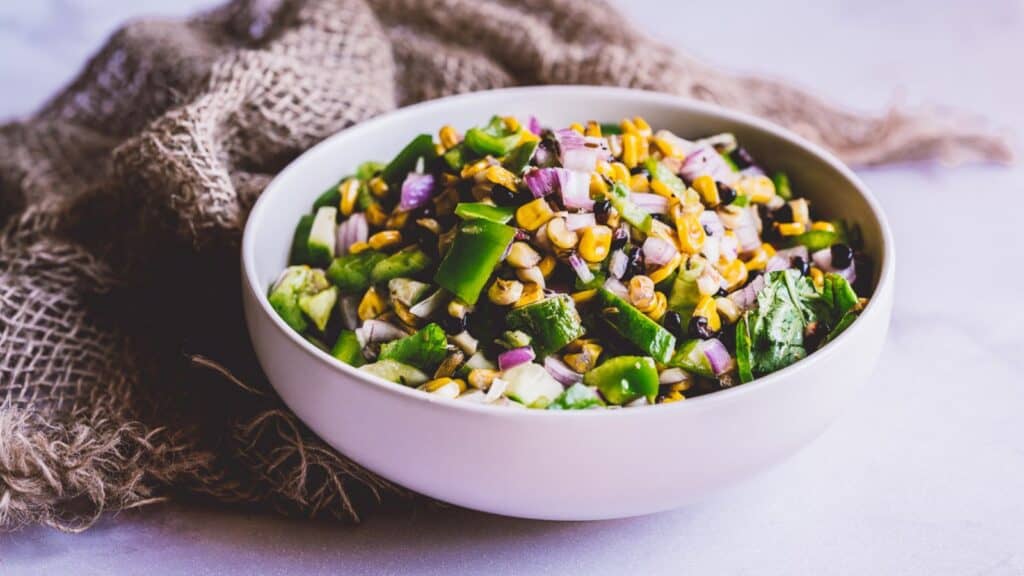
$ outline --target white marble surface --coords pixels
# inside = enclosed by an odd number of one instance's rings
[[[638,519],[596,523],[544,523],[504,519],[461,510],[376,517],[356,528],[195,506],[170,505],[107,520],[82,536],[69,536],[38,528],[0,537],[0,574],[316,574],[325,573],[526,574],[619,574],[629,570],[647,574],[931,574],[1024,575],[1024,417],[1022,280],[1024,169],[983,167],[950,169],[907,166],[860,172],[889,213],[898,245],[897,299],[890,339],[875,375],[844,417],[808,448],[766,474],[687,509]],[[989,115],[1008,131],[1024,134],[1024,88],[1018,59],[1024,51],[1024,1],[823,1],[810,10],[801,1],[700,3],[682,8],[669,1],[629,2],[636,22],[650,33],[729,67],[789,78],[852,107],[870,109],[892,101],[942,104]],[[204,1],[136,3],[123,0],[0,2],[0,117],[27,112],[63,81],[114,23],[134,13],[183,13]]]

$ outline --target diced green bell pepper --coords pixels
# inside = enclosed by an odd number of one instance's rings
[[[576,383],[568,388],[547,407],[548,410],[579,410],[604,406],[605,402],[601,398],[597,391],[581,383]]]
[[[653,400],[658,391],[659,383],[659,375],[654,361],[651,357],[629,356],[621,356],[612,358],[586,373],[584,377],[584,384],[597,387],[608,402],[615,405],[623,405],[642,397]]]
[[[361,351],[361,347],[355,332],[348,330],[342,330],[330,352],[333,357],[345,363],[355,367],[360,367],[366,363]]]
[[[272,287],[268,299],[272,307],[287,325],[300,333],[308,327],[308,322],[298,303],[298,298],[305,288],[311,269],[307,265],[289,266]]]
[[[392,161],[385,166],[381,174],[384,180],[390,184],[402,181],[408,173],[415,169],[416,165],[420,158],[429,159],[434,158],[435,150],[432,137],[428,134],[420,134],[401,150]]]
[[[787,201],[792,199],[792,192],[788,175],[784,172],[779,171],[773,174],[772,179],[777,195]]]
[[[687,187],[681,179],[668,168],[655,158],[649,158],[646,162],[646,167],[651,176],[652,180],[662,182],[672,193],[675,197],[681,201],[685,198],[685,194]]]
[[[369,180],[380,172],[386,167],[384,163],[373,161],[368,161],[362,163],[357,167],[355,177],[364,182]]]
[[[558,350],[584,334],[584,329],[572,298],[566,294],[559,294],[513,310],[507,316],[508,326],[514,330],[522,330],[531,336],[534,349],[540,358]]]
[[[688,372],[702,376],[709,377],[714,377],[714,373],[702,347],[702,340],[696,339],[691,339],[683,342],[680,346],[677,352],[668,363],[669,366],[680,368]]]
[[[736,162],[732,157],[730,153],[724,153],[720,152],[719,154],[723,159],[726,165],[734,172],[740,172],[740,168]]]
[[[455,239],[439,266],[434,278],[435,282],[470,305],[475,304],[492,273],[515,236],[515,229],[505,225],[480,219],[463,221],[459,226]]]
[[[840,242],[840,236],[835,232],[824,230],[810,230],[799,235],[792,237],[791,244],[806,246],[811,253],[822,249],[828,248],[833,245]]]
[[[389,256],[374,265],[369,276],[373,284],[382,283],[395,278],[412,276],[424,270],[431,265],[431,258],[417,247],[409,247]]]
[[[697,281],[704,271],[704,261],[696,259],[687,259],[680,268],[671,289],[668,301],[668,308],[680,314],[684,321],[690,318],[700,298],[700,293],[698,288]]]
[[[509,153],[502,163],[504,168],[517,176],[521,175],[524,169],[528,166],[531,159],[539,144],[539,140],[531,140],[519,145]]]
[[[646,352],[659,362],[667,363],[671,357],[676,341],[675,336],[641,312],[627,301],[604,288],[598,288],[598,295],[602,317],[624,338],[641,350]]]
[[[608,199],[624,220],[645,234],[650,232],[652,227],[653,217],[647,212],[634,204],[628,197],[630,192],[628,188],[619,181],[613,187],[608,197]]]
[[[461,170],[466,163],[466,152],[464,144],[460,142],[445,152],[442,157],[444,161],[450,169],[457,172]]]
[[[312,264],[307,245],[309,234],[313,224],[314,218],[313,214],[308,214],[301,217],[295,230],[289,257],[289,265]]]
[[[353,294],[359,294],[366,290],[371,284],[371,272],[380,263],[386,259],[386,255],[376,251],[368,250],[357,254],[347,254],[333,260],[326,273],[328,279],[344,293]]]
[[[620,134],[622,133],[622,129],[620,124],[614,123],[600,123],[599,125],[603,136],[609,135]]]
[[[299,297],[298,304],[300,308],[313,323],[317,330],[322,332],[325,328],[333,310],[338,300],[339,294],[338,287],[331,286],[326,289],[314,294],[304,294]]]
[[[482,202],[473,202],[471,203],[457,203],[455,210],[455,214],[464,220],[479,219],[487,220],[493,222],[504,224],[511,220],[515,213],[515,207],[509,206],[497,206]]]
[[[314,215],[321,207],[338,207],[340,202],[340,182],[332,186],[319,195],[313,204],[312,209]]]
[[[431,323],[413,334],[400,339],[388,342],[382,345],[379,360],[394,360],[428,372],[433,372],[444,359],[446,355],[447,345],[447,339],[444,331],[435,323]]]
[[[467,131],[464,142],[469,149],[480,155],[491,155],[496,157],[505,156],[514,148],[520,139],[519,131],[512,132],[507,130],[502,119],[495,115],[484,128],[473,128]]]

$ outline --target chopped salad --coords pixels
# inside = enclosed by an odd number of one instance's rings
[[[809,201],[795,195],[785,172],[767,173],[729,132],[689,141],[665,129],[655,131],[639,116],[613,125],[590,122],[552,130],[535,120],[498,116],[463,133],[444,125],[437,136],[419,134],[388,163],[366,162],[318,197],[296,228],[287,266],[270,290],[269,302],[286,324],[337,359],[379,377],[440,396],[490,404],[556,411],[666,403],[742,384],[799,361],[847,329],[865,305],[870,262],[861,254],[858,229],[840,220],[816,220]]]

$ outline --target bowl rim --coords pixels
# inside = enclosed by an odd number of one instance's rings
[[[866,326],[865,318],[886,313],[874,297],[870,300],[857,321],[835,339],[798,362],[750,382],[676,402],[631,409],[550,411],[512,408],[440,397],[375,376],[341,362],[315,346],[289,327],[271,308],[267,296],[255,290],[259,283],[255,271],[255,249],[256,227],[271,194],[292,172],[304,157],[330,145],[338,138],[356,138],[364,132],[372,132],[381,123],[399,121],[404,117],[419,114],[421,110],[482,98],[570,96],[583,99],[599,96],[614,96],[652,104],[668,105],[746,125],[803,149],[847,179],[866,202],[881,231],[880,253],[882,261],[875,293],[882,295],[893,288],[895,263],[894,242],[889,224],[881,205],[861,179],[832,153],[779,125],[746,113],[672,94],[618,87],[579,85],[545,85],[505,88],[465,93],[421,102],[382,114],[334,133],[295,157],[271,180],[250,210],[244,229],[241,245],[243,289],[258,302],[258,312],[269,317],[275,328],[283,333],[309,357],[361,386],[371,386],[399,396],[448,409],[480,413],[494,418],[635,418],[655,410],[662,413],[705,409],[717,403],[737,401],[743,397],[781,384],[790,377],[808,369],[815,363],[840,352],[844,345]]]

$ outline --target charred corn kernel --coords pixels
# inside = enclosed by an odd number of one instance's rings
[[[543,288],[546,287],[545,277],[538,266],[534,266],[527,268],[521,268],[516,270],[516,275],[523,283],[535,283],[539,285]]]
[[[586,126],[584,134],[590,137],[602,137],[602,132],[600,126],[597,122],[593,121],[589,121]]]
[[[770,245],[765,243],[755,250],[748,260],[745,262],[745,266],[749,272],[760,270],[764,270],[767,263],[774,254],[775,252],[774,248]]]
[[[629,181],[629,184],[631,191],[636,192],[646,193],[650,191],[650,183],[647,176],[643,173],[632,175]]]
[[[742,261],[736,259],[719,269],[726,284],[726,290],[731,291],[743,285],[747,280],[749,275],[748,270]]]
[[[436,219],[432,218],[421,218],[416,220],[416,224],[421,227],[431,232],[436,235],[441,232],[439,224]]]
[[[570,129],[580,134],[584,134],[584,128],[580,123],[576,122],[570,124]]]
[[[585,373],[595,366],[603,350],[600,345],[591,341],[587,341],[582,343],[578,352],[567,354],[563,357],[563,361],[574,371],[580,373]]]
[[[804,233],[806,229],[803,223],[795,222],[790,223],[778,223],[776,224],[779,234],[783,236],[796,236]]]
[[[384,179],[379,176],[375,176],[369,180],[369,187],[373,196],[380,198],[387,196],[389,188]]]
[[[659,136],[654,136],[652,141],[656,148],[664,157],[671,158],[678,158],[680,159],[686,157],[682,150],[673,143],[667,139]]]
[[[492,303],[504,306],[515,303],[523,297],[524,288],[523,284],[516,280],[508,280],[497,278],[491,285],[488,290],[488,297]]]
[[[648,235],[660,238],[665,240],[674,246],[678,246],[677,235],[676,231],[670,226],[658,220],[653,220],[651,223],[651,228]]]
[[[699,193],[691,187],[688,187],[684,194],[681,204],[682,210],[685,213],[697,213],[698,215],[705,210]]]
[[[835,227],[832,223],[825,221],[816,221],[811,226],[811,231],[817,231],[836,232]]]
[[[810,276],[813,283],[815,287],[819,290],[823,288],[824,276],[823,271],[813,266],[810,270]]]
[[[433,200],[434,208],[434,212],[439,216],[443,217],[453,214],[456,207],[460,199],[459,193],[456,188],[452,187],[444,190]],[[489,189],[483,193],[489,194]]]
[[[804,197],[788,202],[793,215],[793,222],[800,223],[806,226],[810,226],[809,204]]]
[[[672,390],[666,394],[660,397],[659,402],[663,404],[677,402],[685,400],[685,396],[679,391]]]
[[[709,206],[716,206],[720,203],[720,199],[718,189],[714,179],[709,175],[704,174],[698,177],[693,181],[692,186],[699,194],[704,203]]]
[[[557,261],[554,256],[547,253],[538,264],[537,267],[541,272],[544,278],[548,278],[553,271],[557,263]]]
[[[349,248],[349,254],[357,254],[366,250],[370,249],[370,245],[366,242],[357,242],[352,244]]]
[[[450,316],[462,319],[470,310],[470,306],[460,299],[458,298],[454,298],[447,304],[447,311]]]
[[[446,385],[454,381],[454,379],[449,377],[444,377],[431,380],[427,382],[423,385],[424,390],[428,392],[434,392]]]
[[[370,287],[365,293],[358,306],[357,311],[359,318],[364,321],[378,317],[387,309],[387,303],[374,287]]]
[[[542,225],[552,219],[555,215],[544,198],[538,198],[521,206],[516,212],[516,220],[519,226],[531,232],[535,231]]]
[[[682,254],[677,254],[669,262],[649,274],[649,276],[655,284],[659,284],[670,276],[678,267],[682,261]]]
[[[498,376],[498,372],[494,370],[481,368],[477,368],[470,371],[467,377],[467,383],[471,386],[478,389],[485,390],[490,386],[494,379]]]
[[[666,184],[660,180],[655,180],[650,182],[650,190],[654,193],[669,199],[674,199],[674,194],[670,188]]]
[[[531,283],[524,286],[521,297],[515,302],[514,307],[517,308],[540,301],[543,297],[543,289],[540,285]]]
[[[629,302],[639,309],[643,310],[647,308],[652,304],[655,293],[655,285],[651,278],[645,275],[639,274],[632,277],[629,282],[628,289]]]
[[[620,123],[620,127],[624,135],[625,134],[637,134],[638,130],[634,122],[628,118],[624,118]]]
[[[446,150],[443,145],[439,143],[435,143],[434,148],[435,156],[442,156],[446,151]]]
[[[408,220],[410,212],[396,209],[389,216],[385,224],[385,227],[392,230],[398,230],[404,228]]]
[[[699,220],[699,213],[684,214],[677,219],[676,224],[679,242],[679,246],[682,251],[691,254],[695,254],[699,253],[706,239],[706,234]]]
[[[574,231],[568,229],[565,219],[561,217],[555,217],[548,222],[546,228],[547,237],[554,246],[563,250],[570,250],[576,246],[579,241],[579,235]]]
[[[339,187],[340,198],[339,209],[344,216],[348,216],[353,213],[359,193],[360,182],[355,178],[349,178],[342,183]]]
[[[742,313],[737,304],[727,297],[716,297],[715,300],[716,308],[720,316],[725,319],[728,323],[735,323],[739,318]]]
[[[692,385],[692,381],[688,377],[688,379],[669,385],[668,388],[669,391],[682,392],[689,390]]]
[[[387,223],[388,215],[378,203],[374,202],[366,209],[365,214],[368,224],[377,227],[382,227]]]
[[[772,180],[766,176],[753,176],[741,178],[734,186],[740,193],[748,197],[751,202],[760,203],[768,203],[776,194],[775,186]]]
[[[535,141],[539,142],[541,139],[540,137],[529,130],[521,130],[520,133],[520,137],[517,144],[522,144],[527,142],[531,142]]]
[[[521,125],[518,119],[514,116],[506,116],[502,118],[507,130],[511,132],[515,132],[520,129]]]
[[[627,132],[622,135],[622,162],[628,168],[632,168],[638,165],[641,159],[641,154],[640,150],[642,139],[636,132]]]
[[[461,137],[455,128],[450,125],[444,125],[439,132],[439,139],[441,144],[445,149],[449,149],[457,145],[461,141]]]
[[[411,327],[417,327],[420,323],[420,319],[409,311],[409,308],[397,300],[392,300],[392,308],[395,314],[401,319],[403,323]]]
[[[591,173],[590,182],[590,188],[589,188],[591,196],[607,196],[609,192],[609,189],[605,180],[600,174],[595,172]]]
[[[721,320],[717,310],[717,304],[714,297],[709,296],[702,296],[694,310],[693,315],[706,318],[708,327],[711,331],[718,332],[721,328]]]
[[[368,238],[368,245],[375,250],[381,250],[398,245],[402,242],[402,236],[400,232],[396,230],[386,230],[374,234]]]
[[[592,301],[596,297],[597,291],[596,289],[590,289],[576,292],[571,295],[574,301],[577,305],[586,303]]]
[[[485,170],[491,165],[488,159],[484,158],[463,167],[459,175],[464,179],[472,177]]]
[[[448,377],[434,379],[428,382],[423,385],[423,390],[433,394],[449,398],[456,398],[460,394],[465,391],[466,385],[464,381],[460,379],[453,379]]]
[[[642,312],[655,321],[660,321],[667,310],[667,298],[663,292],[656,292],[651,305],[641,310]]]
[[[652,135],[652,130],[650,126],[645,119],[639,116],[637,116],[632,119],[632,123],[636,132],[641,136],[648,137]]]
[[[492,183],[500,185],[511,190],[516,190],[516,177],[508,170],[499,165],[494,165],[486,169],[485,178]]]
[[[616,209],[612,208],[608,213],[606,224],[609,228],[615,229],[619,228],[621,217],[619,213]]]
[[[521,241],[517,241],[512,243],[506,258],[506,262],[511,266],[518,268],[529,268],[537,265],[541,260],[540,255],[528,243]]]
[[[611,164],[611,179],[615,182],[628,183],[631,176],[630,171],[626,164],[619,162],[615,162]]]
[[[594,263],[603,261],[608,255],[610,248],[612,237],[612,231],[608,226],[600,225],[595,225],[584,228],[579,243],[579,253],[582,258],[588,262]]]

